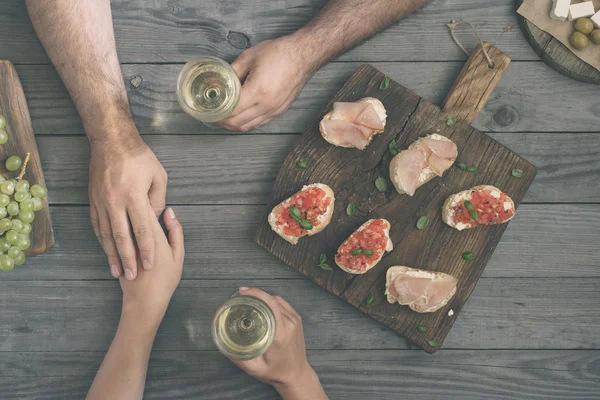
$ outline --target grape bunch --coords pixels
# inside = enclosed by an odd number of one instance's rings
[[[9,272],[17,265],[25,264],[26,257],[24,252],[29,249],[31,244],[30,235],[32,231],[32,223],[35,218],[35,212],[43,209],[44,205],[43,198],[47,197],[47,188],[37,184],[31,185],[27,180],[22,179],[27,162],[23,163],[21,157],[13,155],[6,160],[6,170],[13,171],[21,170],[18,177],[8,179],[0,175],[0,271]],[[5,130],[5,118],[0,114],[0,144],[5,144],[8,140]]]

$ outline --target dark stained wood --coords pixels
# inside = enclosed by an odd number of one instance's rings
[[[445,316],[451,308],[457,316],[469,296],[507,225],[476,229],[459,233],[442,223],[440,213],[443,202],[450,195],[478,184],[490,184],[501,188],[519,204],[536,174],[534,166],[499,143],[462,122],[448,128],[446,121],[448,115],[392,80],[387,91],[378,90],[384,75],[367,64],[357,71],[301,137],[285,160],[276,180],[265,214],[256,233],[257,243],[331,293],[344,299],[368,315],[405,336],[429,352],[436,352],[456,319]],[[395,137],[401,150],[415,140],[437,130],[457,143],[460,161],[479,167],[479,173],[467,173],[456,168],[449,170],[441,180],[435,179],[418,190],[414,197],[396,194],[390,182],[387,193],[378,193],[373,183],[377,177],[383,176],[388,180],[389,159],[388,144]],[[300,189],[303,185],[317,182],[328,184],[337,196],[332,222],[325,231],[312,237],[301,239],[298,245],[292,246],[274,233],[267,222],[266,216],[274,206]],[[436,313],[418,314],[397,305],[389,305],[385,299],[385,271],[395,264],[449,273],[459,279],[458,292],[449,304]],[[376,136],[365,152],[331,146],[322,139],[318,126],[323,115],[330,110],[334,101],[354,101],[367,96],[380,98],[388,113],[386,131]],[[350,275],[336,267],[331,272],[320,269],[318,265],[319,253],[325,253],[331,261],[340,243],[368,218],[385,218],[393,225],[389,233],[396,249],[365,275]],[[425,230],[419,231],[413,226],[420,215],[429,215],[432,224]],[[468,249],[477,253],[476,261],[463,261],[460,254]],[[355,204],[358,213],[353,217],[346,217],[345,210],[349,201]],[[509,174],[514,167],[526,171],[523,179],[515,179]],[[414,327],[419,324],[429,326],[427,334],[420,334]],[[364,303],[370,292],[375,295],[375,302],[369,306]],[[301,159],[310,166],[303,171],[295,166]],[[426,342],[434,338],[439,346],[431,346]]]
[[[444,399],[453,400],[479,400],[483,399],[506,400],[535,398],[541,396],[545,399],[558,400],[591,400],[600,396],[600,388],[597,383],[600,376],[600,351],[580,350],[513,351],[509,350],[493,351],[441,351],[431,357],[419,351],[353,350],[308,351],[308,358],[318,374],[330,398],[354,400],[407,398],[418,400]],[[154,351],[150,361],[145,398],[158,399],[188,398],[215,399],[280,399],[273,390],[249,377],[217,352],[199,351],[172,352],[168,351]],[[103,354],[98,352],[32,353],[3,353],[0,359],[0,386],[5,400],[37,399],[44,400],[80,399],[84,397]]]
[[[14,172],[7,171],[4,165],[5,160],[14,155],[20,155],[24,161],[27,152],[32,153],[23,178],[28,180],[31,185],[35,184],[46,185],[36,142],[26,101],[18,75],[11,62],[0,59],[0,112],[6,119],[6,131],[9,137],[8,143],[0,146],[0,160],[2,160],[0,171],[5,178],[18,178],[18,171]],[[40,254],[50,249],[54,244],[54,238],[47,197],[44,201],[45,205],[43,209],[35,213],[35,220],[32,224],[33,230],[31,234],[31,246],[27,254]]]
[[[590,83],[600,84],[600,71],[590,65],[579,58],[565,45],[548,33],[542,30],[522,16],[517,14],[520,26],[524,36],[532,47],[535,52],[540,56],[542,60],[552,68],[562,74],[570,78],[580,81]],[[516,6],[517,10],[523,3],[523,0],[516,0]]]
[[[446,349],[600,349],[600,319],[596,318],[599,295],[600,278],[563,278],[482,278],[473,292],[472,297],[461,314],[452,318],[459,319],[445,341]],[[284,297],[302,316],[307,348],[312,350],[381,349],[417,349],[407,339],[356,311],[354,307],[334,297],[306,279],[255,279],[241,276],[235,280],[183,280],[174,295],[154,345],[155,350],[183,351],[196,350],[216,350],[210,334],[211,319],[215,310],[241,286],[254,286]],[[26,351],[107,351],[118,323],[121,307],[121,290],[117,281],[46,281],[8,282],[1,280],[0,285],[0,359],[3,352]],[[184,268],[202,268],[189,263]]]
[[[508,67],[511,60],[509,56],[489,43],[484,42],[476,47],[467,61],[450,89],[449,93],[442,105],[442,110],[447,113],[455,116],[460,120],[466,123],[471,124],[485,105],[489,97],[494,91],[500,79]]]

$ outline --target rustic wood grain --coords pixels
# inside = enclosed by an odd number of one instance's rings
[[[318,374],[330,398],[356,400],[406,397],[417,400],[445,399],[452,400],[505,400],[542,398],[556,400],[592,400],[600,396],[600,388],[597,383],[600,376],[600,351],[509,351],[441,351],[431,357],[419,351],[353,350],[308,351],[308,358]],[[168,351],[154,351],[150,360],[145,398],[168,399],[179,398],[226,399],[238,398],[251,399],[280,399],[273,390],[251,378],[216,352],[200,351],[172,352]],[[0,388],[4,399],[55,400],[83,398],[104,355],[97,352],[37,353],[0,353]]]
[[[391,80],[389,90],[381,91],[378,86],[385,75],[366,64],[358,70],[300,138],[284,161],[275,182],[265,215],[258,228],[256,238],[258,244],[332,293],[344,299],[368,315],[405,336],[429,352],[437,351],[455,320],[444,315],[452,308],[457,316],[467,299],[506,228],[506,224],[459,233],[441,222],[440,209],[449,195],[479,184],[490,184],[500,188],[519,204],[537,172],[534,166],[499,143],[461,122],[449,128],[446,123],[448,115]],[[405,148],[416,139],[437,130],[457,143],[460,161],[479,167],[479,173],[467,173],[454,167],[440,180],[435,179],[419,189],[413,197],[397,194],[390,183],[387,193],[378,193],[373,183],[378,176],[388,179],[389,161],[388,143],[395,137],[399,149]],[[304,185],[317,182],[328,184],[336,194],[336,203],[331,225],[323,232],[310,238],[304,238],[294,247],[272,232],[266,217],[274,206],[297,191]],[[449,304],[436,313],[418,314],[405,307],[387,304],[384,294],[386,269],[394,265],[403,265],[448,273],[459,279],[457,293]],[[376,136],[364,152],[331,146],[322,139],[318,126],[323,115],[330,110],[334,101],[355,101],[363,97],[377,97],[384,103],[388,114],[385,132]],[[332,260],[340,243],[368,218],[384,218],[391,222],[390,236],[395,249],[365,275],[350,275],[336,267],[331,272],[318,268],[319,253],[324,253]],[[420,215],[429,215],[431,223],[428,229],[419,232],[414,226]],[[463,261],[460,254],[468,249],[477,254],[475,261]],[[356,206],[357,214],[350,218],[344,214],[349,201]],[[526,173],[521,179],[514,179],[509,172],[514,168],[519,168]],[[413,328],[419,323],[430,327],[426,336]],[[301,171],[295,165],[302,159],[311,166]],[[375,295],[375,303],[369,306],[364,303],[371,292]],[[438,345],[431,346],[428,342],[434,336]],[[464,89],[455,86],[454,91]]]
[[[250,1],[230,0],[209,1],[203,0],[181,0],[159,1],[135,0],[112,0],[111,5],[117,45],[121,61],[128,63],[153,62],[185,62],[203,54],[210,54],[233,60],[249,42],[255,44],[263,40],[273,39],[292,32],[304,25],[317,13],[326,0],[254,0]],[[505,29],[517,25],[513,2],[506,0],[487,4],[477,0],[459,0],[447,1],[435,0],[423,9],[393,25],[361,46],[343,55],[341,59],[347,61],[379,61],[426,60],[437,61],[462,60],[466,58],[450,38],[446,25],[453,19],[465,19],[477,24],[477,28],[484,38],[509,52],[516,60],[537,60],[537,56],[524,40],[519,29]],[[48,63],[47,58],[35,35],[22,0],[3,0],[0,4],[0,38],[5,38],[0,45],[0,58],[8,58],[20,63]],[[468,48],[474,48],[477,42],[471,35],[464,35],[463,41]]]
[[[600,132],[598,121],[600,105],[597,101],[597,87],[560,76],[541,62],[513,62],[473,124],[474,127],[484,132]],[[177,75],[182,65],[136,65],[122,65],[132,110],[137,127],[142,134],[212,134],[222,131],[209,129],[183,112],[177,102],[174,90]],[[28,101],[36,135],[55,134],[83,134],[81,122],[56,72],[49,66],[22,65],[17,67]],[[256,132],[271,133],[301,133],[311,123],[315,115],[335,94],[343,84],[359,67],[361,63],[330,63],[317,72],[288,111]],[[384,62],[372,64],[392,78],[404,83],[408,88],[434,104],[441,104],[464,62],[421,63],[403,62],[393,63]],[[143,80],[136,89],[130,84],[131,80],[138,77]],[[568,105],[567,112],[558,112],[556,104]]]
[[[600,319],[596,318],[600,278],[485,278],[480,280],[462,313],[453,317],[458,320],[445,343],[446,349],[600,349]],[[254,286],[284,297],[302,316],[307,348],[314,350],[337,349],[417,349],[407,339],[358,312],[354,307],[334,297],[306,279],[253,279],[240,276],[237,280],[183,280],[174,295],[154,346],[155,350],[185,351],[192,350],[215,350],[210,331],[212,314],[239,286]],[[0,352],[27,351],[107,351],[118,323],[121,307],[121,290],[116,280],[106,281],[58,281],[0,282]],[[183,268],[203,268],[200,264],[188,264]],[[375,307],[385,300],[376,295]]]
[[[476,47],[462,69],[449,91],[448,95],[442,104],[442,110],[457,117],[457,119],[469,124],[473,122],[495,89],[500,79],[508,67],[511,60],[509,56],[496,47],[488,43],[484,42]],[[491,65],[486,56],[491,60]]]
[[[46,186],[44,175],[33,130],[26,100],[16,71],[10,61],[0,60],[0,112],[6,119],[6,125],[5,130],[9,138],[7,143],[0,146],[0,158],[2,162],[0,166],[0,173],[6,178],[18,176],[18,171],[12,172],[5,169],[4,161],[13,155],[20,155],[24,161],[26,153],[31,153],[24,177],[31,185],[36,184]],[[39,254],[49,250],[54,244],[54,236],[48,205],[48,201],[46,197],[43,209],[35,213],[35,220],[32,224],[33,229],[31,235],[31,246],[26,254]]]
[[[576,56],[568,47],[548,33],[540,29],[521,15],[517,14],[520,26],[524,36],[530,44],[535,52],[540,56],[542,60],[552,68],[562,74],[570,78],[580,81],[590,83],[600,84],[600,71],[593,67]],[[523,0],[516,0],[517,9],[523,4]]]

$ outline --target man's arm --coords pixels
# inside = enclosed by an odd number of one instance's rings
[[[109,0],[27,0],[26,5],[36,32],[65,84],[81,117],[91,147],[90,176],[89,192],[91,217],[93,228],[107,255],[113,276],[117,277],[124,273],[127,279],[134,279],[137,274],[138,267],[134,237],[138,247],[144,269],[151,269],[154,262],[153,240],[147,210],[154,209],[156,216],[164,209],[166,190],[166,173],[153,153],[143,142],[132,120],[116,50]]]
[[[298,95],[306,82],[314,72],[326,63],[382,29],[426,4],[428,0],[331,0],[307,25],[293,34],[269,41],[262,42],[243,52],[232,65],[241,79],[245,79],[239,103],[232,117],[219,124],[229,129],[245,131],[254,129],[267,123],[285,111]]]

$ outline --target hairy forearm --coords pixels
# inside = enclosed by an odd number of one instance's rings
[[[90,141],[109,142],[118,142],[122,146],[132,139],[140,140],[136,137],[125,137],[117,127],[132,123],[125,89],[116,50],[110,6],[110,0],[27,0],[26,5],[35,30],[68,90],[81,117]],[[135,130],[128,130],[135,135],[139,136]]]
[[[293,34],[301,45],[304,58],[308,61],[310,67],[313,71],[337,56],[353,47],[374,34],[426,4],[429,0],[330,0],[320,12],[304,27]]]
[[[106,399],[123,400],[143,399],[144,389],[148,365],[152,347],[158,326],[155,322],[139,320],[141,314],[137,312],[129,312],[124,310],[116,333],[110,348],[105,357],[86,398],[88,400],[102,400]]]

